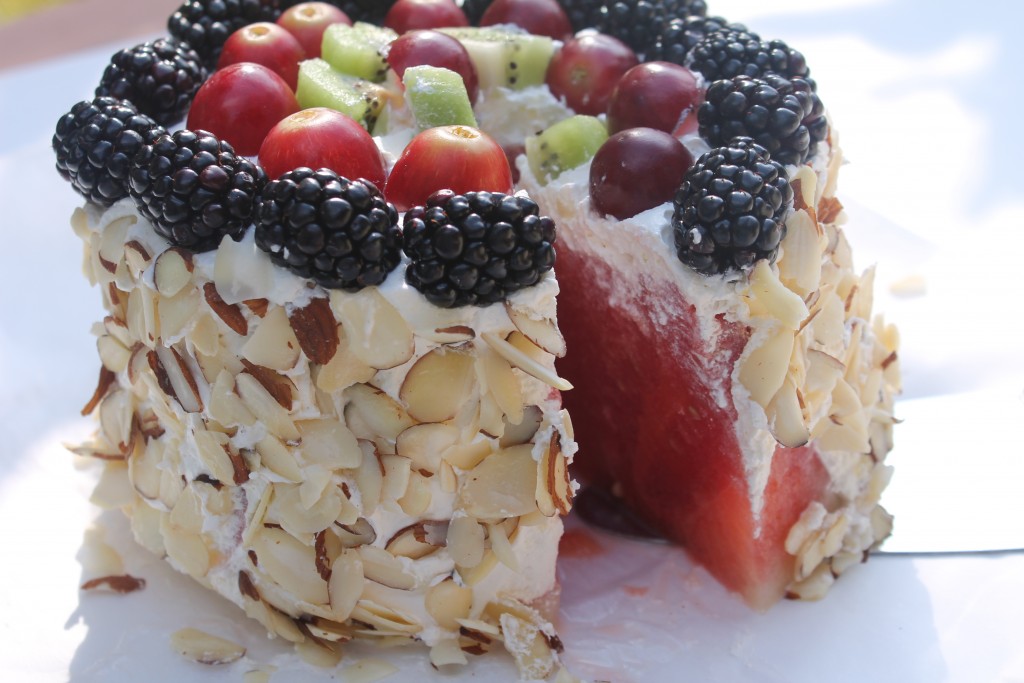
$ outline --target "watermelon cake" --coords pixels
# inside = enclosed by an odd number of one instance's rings
[[[896,330],[871,314],[871,271],[855,272],[835,183],[843,155],[801,53],[707,12],[704,0],[464,0],[337,1],[188,0],[168,19],[168,36],[115,53],[94,92],[59,119],[53,141],[58,171],[87,202],[71,221],[85,248],[84,274],[100,291],[107,316],[95,327],[101,366],[98,388],[83,412],[100,420],[94,439],[74,450],[104,464],[97,498],[128,513],[137,541],[281,636],[330,663],[352,638],[423,643],[435,667],[459,664],[502,644],[527,678],[568,677],[559,660],[555,564],[562,523],[578,489],[569,472],[617,500],[687,551],[752,606],[764,609],[782,596],[815,598],[887,534],[892,520],[880,506],[899,380]],[[210,646],[185,633],[178,639],[208,661]],[[220,662],[242,655],[219,641]]]

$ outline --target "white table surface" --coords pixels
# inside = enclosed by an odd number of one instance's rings
[[[859,264],[880,263],[878,303],[903,329],[904,397],[892,460],[898,471],[885,501],[898,517],[894,548],[926,544],[929,518],[960,526],[971,512],[984,520],[966,525],[978,543],[1024,547],[1024,451],[1020,439],[1024,423],[1024,306],[1018,265],[1024,252],[1024,199],[1018,168],[1024,149],[1020,133],[1023,2],[923,0],[823,0],[810,9],[800,0],[709,0],[714,13],[745,22],[765,37],[782,37],[806,54],[851,163],[844,169],[839,191],[852,216],[850,232]],[[126,42],[0,73],[0,466],[0,680],[21,682],[238,681],[247,670],[270,663],[278,667],[272,681],[344,680],[346,674],[309,668],[230,607],[131,544],[124,522],[110,513],[99,517],[87,501],[91,475],[76,469],[62,443],[82,438],[92,426],[77,413],[94,388],[98,365],[89,328],[101,314],[97,296],[79,275],[80,246],[67,224],[77,196],[55,174],[49,140],[57,117],[89,94],[109,55]],[[879,555],[842,578],[822,603],[782,603],[766,614],[751,613],[676,549],[615,538],[571,522],[577,549],[591,547],[591,556],[569,553],[558,564],[565,589],[560,631],[577,675],[623,683],[673,681],[965,681],[1024,682],[1024,552],[930,555]],[[127,571],[148,580],[146,590],[127,596],[80,594],[82,534],[96,525],[124,558]],[[168,635],[187,625],[235,638],[250,648],[245,660],[225,668],[202,668],[170,653]],[[456,677],[440,675],[407,653],[356,649],[343,664],[384,656],[402,667],[389,681],[514,680],[507,659],[482,658]],[[915,296],[893,296],[890,286],[912,279],[921,285]]]

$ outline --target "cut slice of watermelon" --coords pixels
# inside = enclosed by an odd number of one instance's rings
[[[879,321],[871,326],[870,271],[862,277],[853,272],[838,202],[824,195],[835,163],[817,173],[800,173],[794,222],[777,265],[760,267],[757,281],[740,272],[707,278],[690,271],[674,257],[668,204],[621,222],[598,217],[589,208],[583,168],[572,172],[560,186],[527,187],[558,223],[559,314],[569,350],[558,369],[576,388],[564,396],[579,434],[580,452],[575,471],[580,478],[611,493],[669,539],[681,544],[721,582],[755,608],[763,610],[787,594],[805,598],[820,597],[839,573],[862,560],[865,552],[888,534],[891,520],[877,502],[890,473],[883,460],[891,445],[893,394],[898,386],[895,331]],[[786,341],[768,354],[773,338]],[[793,303],[806,313],[793,319]]]

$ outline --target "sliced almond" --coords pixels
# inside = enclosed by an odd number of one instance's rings
[[[520,564],[507,533],[504,523],[487,524],[488,537],[492,550],[499,561],[514,572],[520,572]]]
[[[124,247],[128,230],[137,222],[136,216],[124,216],[108,223],[103,229],[97,254],[101,266],[111,274],[115,273],[118,265],[125,257]]]
[[[747,291],[743,295],[747,300],[752,315],[777,320],[790,330],[797,330],[808,314],[808,310],[801,295],[787,288],[767,260],[759,260],[749,275]]]
[[[345,415],[350,427],[360,438],[373,439],[379,436],[394,441],[402,431],[416,423],[403,407],[381,390],[366,384],[356,384],[347,388],[344,393],[346,402]],[[361,434],[349,420],[350,416],[358,418],[369,432]]]
[[[341,510],[341,495],[335,487],[328,487],[308,508],[302,499],[302,490],[300,486],[288,484],[275,484],[275,493],[268,514],[272,515],[271,519],[276,519],[288,533],[297,538],[307,538],[327,528],[333,524]]]
[[[90,502],[103,509],[114,509],[126,507],[132,504],[135,494],[128,475],[127,463],[114,461],[105,463],[99,480],[90,497]]]
[[[376,370],[359,359],[351,350],[343,327],[337,326],[338,347],[330,361],[315,370],[315,381],[318,388],[325,392],[331,393],[338,392],[354,384],[368,382],[374,377]]]
[[[347,469],[359,467],[362,461],[363,453],[354,434],[341,422],[331,419],[321,419],[319,420],[304,420],[295,423],[301,435],[301,451],[307,462],[318,463],[330,469]]]
[[[99,356],[104,367],[114,373],[119,373],[126,370],[130,356],[130,351],[115,337],[108,335],[103,335],[97,338],[97,347]]]
[[[458,639],[454,638],[439,641],[431,647],[429,656],[431,664],[436,668],[451,665],[465,665],[468,661],[465,653],[461,648]]]
[[[527,514],[537,509],[536,498],[537,464],[532,455],[532,446],[527,444],[497,451],[489,456],[468,474],[459,496],[459,506],[472,516],[481,519],[500,519]]]
[[[426,522],[420,522],[404,528],[395,533],[390,540],[386,543],[385,548],[388,552],[397,557],[404,557],[415,560],[436,552],[438,548],[444,544],[444,537],[440,537],[436,530],[445,528],[442,523]]]
[[[252,538],[252,548],[259,559],[259,571],[279,586],[300,600],[317,605],[329,604],[328,585],[317,572],[315,549],[306,545],[282,529],[274,528],[264,528]]]
[[[388,369],[403,364],[411,358],[415,349],[413,333],[408,324],[395,307],[383,297],[376,288],[366,288],[355,293],[331,290],[331,304],[344,328],[352,353],[366,364],[377,369]]]
[[[256,444],[255,449],[259,455],[262,465],[278,476],[290,482],[300,482],[303,478],[302,472],[292,452],[278,437],[267,435]]]
[[[564,357],[566,350],[566,345],[563,337],[555,321],[550,319],[531,317],[528,311],[515,307],[506,301],[505,306],[510,319],[517,329],[532,342],[545,351],[557,357]]]
[[[353,611],[352,618],[373,627],[371,631],[362,633],[366,635],[412,635],[422,631],[422,625],[413,616],[386,605],[367,599],[361,599]]]
[[[355,480],[358,487],[361,501],[361,506],[364,514],[371,516],[381,501],[384,482],[384,469],[379,456],[373,444],[362,439],[359,444],[363,452],[362,461],[355,474]]]
[[[314,298],[305,307],[293,309],[287,316],[300,346],[310,361],[320,365],[326,364],[334,357],[339,345],[338,326],[329,302],[326,298]]]
[[[427,512],[432,502],[432,494],[429,480],[417,471],[411,471],[404,494],[397,499],[397,503],[404,513],[414,518],[419,517]]]
[[[457,620],[468,618],[473,603],[473,593],[471,588],[459,585],[449,578],[427,589],[425,600],[426,610],[442,628],[452,631],[457,631],[460,625]]]
[[[161,296],[157,304],[158,311],[160,316],[160,338],[163,344],[170,344],[175,342],[185,335],[189,327],[196,318],[200,308],[200,297],[197,291],[192,288],[183,289],[173,296]]]
[[[414,425],[401,432],[396,439],[396,454],[411,459],[411,465],[414,470],[422,470],[432,473],[436,473],[442,460],[442,454],[449,448],[456,444],[460,435],[458,429],[449,423],[426,423]]]
[[[791,379],[787,378],[766,409],[772,434],[781,445],[792,448],[805,445],[810,439],[810,430],[805,420],[801,407],[796,386]]]
[[[149,251],[142,243],[137,240],[130,240],[124,244],[125,258],[126,263],[134,277],[138,278],[143,271],[147,268],[152,259],[152,256]]]
[[[404,496],[407,490],[411,474],[411,461],[407,458],[395,455],[382,455],[380,459],[384,472],[384,480],[381,495],[382,502],[388,503],[397,501]]]
[[[242,357],[240,360],[246,372],[254,377],[285,410],[292,410],[298,391],[292,379],[285,375],[272,369],[258,365]]]
[[[372,546],[364,545],[357,549],[363,564],[363,572],[366,578],[377,583],[400,590],[412,590],[416,585],[416,578],[407,572],[404,565],[396,557],[386,550]]]
[[[741,362],[739,377],[740,383],[750,392],[752,400],[765,408],[772,398],[779,390],[787,373],[794,343],[794,335],[792,331],[783,329],[752,350]]]
[[[243,372],[236,377],[236,389],[240,397],[247,407],[259,421],[263,423],[272,434],[286,441],[293,441],[300,438],[300,434],[289,414],[265,388],[253,376]]]
[[[161,388],[167,396],[174,398],[187,413],[198,413],[202,411],[203,405],[197,380],[192,371],[179,352],[173,347],[158,346],[154,351],[150,351],[148,358],[150,367],[156,376]]]
[[[154,263],[153,278],[156,290],[165,297],[173,297],[191,282],[194,267],[192,253],[178,247],[171,247],[158,255]]]
[[[250,426],[255,424],[256,418],[234,391],[235,381],[233,376],[226,370],[222,370],[211,387],[208,409],[210,416],[221,424],[229,427],[240,425]]]
[[[329,603],[332,617],[339,622],[347,620],[355,607],[363,591],[364,576],[362,560],[358,552],[350,549],[345,549],[338,556],[331,565],[331,574],[328,583]]]
[[[476,467],[495,450],[493,442],[486,439],[479,439],[466,443],[457,443],[443,452],[443,458],[447,463],[464,471],[472,470]]]
[[[354,524],[348,525],[338,523],[333,531],[339,539],[342,546],[346,548],[354,548],[365,545],[369,545],[375,542],[377,536],[375,530],[368,520],[364,518],[359,518]]]
[[[210,665],[229,664],[242,658],[246,652],[245,648],[238,644],[226,639],[192,628],[184,628],[173,633],[171,637],[171,646],[177,653],[186,658],[201,664]]]
[[[555,669],[557,661],[544,635],[536,624],[517,617],[510,613],[504,613],[499,619],[505,647],[516,661],[521,676],[525,679],[545,680]]]
[[[543,419],[543,414],[540,408],[535,405],[524,406],[523,413],[523,418],[518,424],[512,424],[506,419],[503,433],[499,441],[499,446],[503,448],[530,442],[540,427]]]
[[[488,391],[510,424],[520,424],[523,420],[523,397],[520,383],[509,363],[495,352],[484,346],[481,350],[479,361],[481,374]]]
[[[193,434],[199,457],[206,469],[214,479],[225,484],[231,484],[234,479],[234,467],[227,451],[229,440],[227,436],[221,433],[198,429]]]
[[[441,422],[453,418],[472,390],[475,379],[473,371],[473,357],[468,354],[443,348],[436,348],[418,359],[406,375],[399,392],[399,398],[406,407],[410,416],[421,422]]]
[[[294,368],[300,356],[300,346],[283,307],[273,307],[258,323],[256,329],[241,348],[241,356],[256,365],[279,371],[286,371]]]
[[[419,334],[430,341],[440,344],[459,344],[474,340],[476,335],[474,330],[470,327],[463,325],[457,325],[440,328],[436,328],[432,331],[420,333]]]
[[[539,508],[545,515],[550,516],[557,514],[566,515],[570,510],[574,492],[568,473],[566,458],[561,450],[559,433],[555,431],[549,444],[537,466],[536,500]]]
[[[238,304],[228,304],[221,297],[217,290],[216,285],[212,282],[207,282],[203,288],[205,300],[213,312],[234,332],[242,336],[248,336],[248,323],[244,314]]]
[[[557,376],[557,374],[519,348],[494,333],[482,333],[481,336],[487,344],[510,363],[535,378],[559,390],[564,391],[572,389],[572,385],[567,381]],[[527,338],[520,333],[512,333],[532,344]]]

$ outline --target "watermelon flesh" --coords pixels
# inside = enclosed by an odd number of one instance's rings
[[[737,433],[731,376],[751,334],[748,326],[719,317],[702,330],[696,309],[673,280],[659,279],[654,268],[623,273],[589,248],[587,239],[567,228],[560,231],[557,271],[560,283],[559,316],[569,352],[559,363],[559,372],[576,386],[562,396],[573,418],[580,449],[573,473],[587,484],[610,492],[670,540],[680,544],[719,581],[756,609],[765,609],[782,597],[794,577],[795,558],[783,548],[787,533],[812,501],[827,502],[829,476],[813,447],[763,449],[765,441],[746,443]],[[772,462],[759,511],[755,509],[744,458]]]

